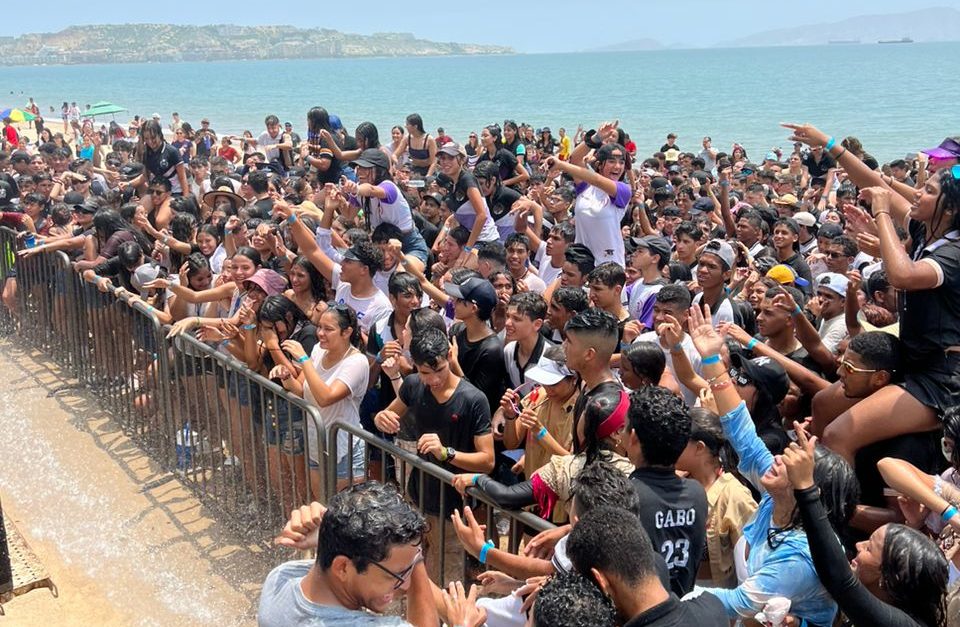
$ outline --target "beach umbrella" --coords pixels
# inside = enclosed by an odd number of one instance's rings
[[[102,101],[94,104],[90,109],[83,112],[81,117],[93,117],[101,115],[115,114],[126,110],[127,109],[106,101]]]
[[[17,108],[8,108],[0,111],[0,119],[8,118],[12,121],[15,122],[32,121],[37,117],[30,113]]]

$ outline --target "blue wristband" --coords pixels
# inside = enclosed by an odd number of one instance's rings
[[[295,213],[291,213],[289,217],[287,218],[287,222],[288,224],[292,224],[296,222],[297,218],[297,214]]]
[[[951,519],[958,514],[957,508],[952,505],[948,505],[941,515],[941,519],[944,523],[948,524]]]
[[[309,355],[305,354],[296,360],[298,364],[302,364],[304,363],[309,359]]]
[[[487,540],[481,549],[478,556],[478,560],[482,565],[486,565],[487,554],[490,549],[494,547],[494,542],[491,540]]]
[[[257,325],[255,324],[247,324],[241,326],[241,329],[246,330],[255,330]]]
[[[543,439],[548,433],[546,427],[542,426],[538,432],[535,437],[537,441],[539,441]]]
[[[800,306],[798,305],[796,305],[793,315],[800,315],[802,314],[802,310]]]
[[[746,348],[752,351],[757,344],[758,344],[758,340],[755,338],[751,338],[751,339],[748,343]]]
[[[474,247],[465,245],[463,248],[465,249],[463,250],[469,253],[473,251],[473,248]]]
[[[721,359],[719,354],[715,354],[702,358],[701,363],[703,365],[710,365],[720,363]]]
[[[836,138],[831,136],[827,142],[825,146],[825,149],[828,153],[836,144]]]

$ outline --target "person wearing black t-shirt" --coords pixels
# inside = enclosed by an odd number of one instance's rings
[[[623,388],[609,367],[611,357],[617,348],[619,331],[618,322],[614,316],[598,308],[589,308],[577,314],[566,323],[563,346],[568,368],[580,375],[582,382],[582,390],[575,405],[572,429],[575,433],[584,410],[589,402],[595,395],[606,392],[617,392]]]
[[[443,288],[454,300],[454,316],[461,321],[450,327],[450,337],[457,351],[451,364],[458,376],[464,377],[485,395],[490,407],[498,407],[508,382],[504,354],[503,342],[487,323],[498,301],[496,292],[491,284],[483,278],[476,277],[467,279],[460,286],[448,281]]]
[[[501,129],[497,126],[488,126],[481,131],[480,140],[483,147],[483,152],[478,160],[478,164],[488,161],[495,163],[499,172],[499,177],[505,187],[514,187],[529,179],[529,175],[513,152],[503,147],[501,136]]]
[[[420,457],[451,472],[489,473],[494,468],[494,451],[489,406],[483,394],[467,381],[456,375],[452,368],[454,358],[447,337],[439,329],[427,328],[412,340],[410,350],[417,372],[408,376],[402,384],[397,398],[374,418],[375,426],[385,433],[398,433],[402,419],[416,440]],[[430,518],[431,530],[428,537],[427,566],[435,581],[440,574],[443,581],[459,579],[463,572],[463,555],[453,525],[448,522],[445,526],[444,546],[446,550],[444,573],[439,573],[440,517],[446,518],[456,509],[463,509],[462,499],[452,486],[441,487],[439,480],[422,477],[422,494],[420,473],[416,470],[411,473],[407,488],[408,494]]]
[[[576,571],[598,585],[605,595],[612,599],[619,618],[626,627],[728,627],[730,622],[718,597],[708,593],[683,601],[664,587],[657,575],[655,564],[655,551],[647,534],[637,525],[630,522],[634,515],[622,508],[605,506],[588,511],[580,518],[570,533],[566,551]]]
[[[190,195],[191,193],[187,178],[186,167],[182,161],[178,150],[165,141],[160,123],[152,119],[145,123],[141,131],[143,140],[141,161],[144,165],[144,172],[123,187],[139,188],[155,177],[161,177],[166,179],[170,182],[172,195]],[[149,214],[153,209],[149,194],[143,198],[143,203]]]
[[[837,163],[823,148],[823,146],[815,146],[803,157],[802,164],[807,169],[810,178],[825,177],[829,170],[837,167]]]
[[[481,194],[485,197],[491,216],[496,224],[502,240],[514,232],[515,218],[510,213],[514,203],[522,198],[521,194],[514,189],[501,184],[501,174],[498,170],[495,163],[488,161],[481,161],[474,170],[474,175],[480,188]]]
[[[688,442],[692,424],[688,409],[681,399],[663,387],[647,386],[632,394],[628,415],[629,427],[625,442],[628,456],[636,468],[631,477],[640,497],[640,521],[656,549],[665,560],[669,571],[672,591],[681,596],[691,591],[706,548],[707,499],[703,486],[694,480],[678,477],[674,465]]]

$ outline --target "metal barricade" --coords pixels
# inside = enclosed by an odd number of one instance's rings
[[[452,488],[453,473],[367,431],[361,427],[339,423],[330,427],[326,437],[328,490],[330,494],[348,485],[371,478],[394,483],[405,497],[414,502],[421,511],[427,514],[429,522],[436,526],[429,536],[440,544],[427,548],[434,553],[434,568],[428,567],[431,577],[441,586],[451,579],[468,579],[470,575],[462,548],[452,529],[452,524],[444,514],[450,509],[445,488]],[[512,552],[518,552],[523,535],[555,528],[553,524],[529,512],[499,508],[485,493],[476,488],[469,488],[469,498],[481,504],[480,508],[484,513],[482,519],[478,516],[478,522],[486,525],[487,538],[497,540],[506,535],[506,546],[500,546]],[[352,471],[338,481],[337,468],[341,444],[338,439],[342,431],[346,433],[347,451],[353,452],[356,440],[363,441],[366,451],[363,475],[355,476]],[[430,515],[431,508],[424,501],[426,482],[431,480],[440,483],[437,515]],[[378,476],[370,476],[371,449],[379,450],[381,457]],[[451,572],[446,562],[452,555],[464,563],[464,573]],[[509,528],[498,530],[498,521],[508,520]],[[416,499],[409,493],[411,485],[415,487]]]

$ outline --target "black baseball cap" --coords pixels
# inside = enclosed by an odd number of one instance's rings
[[[785,370],[780,364],[768,357],[759,357],[751,359],[740,353],[731,353],[731,360],[732,366],[730,372],[731,380],[740,385],[747,385],[752,384],[760,391],[767,394],[773,403],[778,403],[784,399],[789,390],[789,379]]]
[[[129,181],[134,179],[144,172],[144,166],[140,163],[132,162],[124,165],[120,168],[119,173],[121,177],[124,181]]]
[[[83,201],[82,203],[74,205],[73,208],[81,213],[94,214],[101,209],[99,200],[94,197],[90,197]]]
[[[80,192],[71,191],[64,194],[63,201],[67,206],[72,207],[84,203],[84,197]]]
[[[487,320],[498,302],[496,291],[490,282],[482,278],[474,277],[467,280],[460,285],[450,282],[445,283],[444,290],[449,296],[474,303],[478,308],[478,316],[483,320]]]
[[[367,168],[378,167],[388,171],[390,167],[390,162],[386,154],[378,148],[371,148],[365,149],[357,159],[353,161],[354,165]]]

